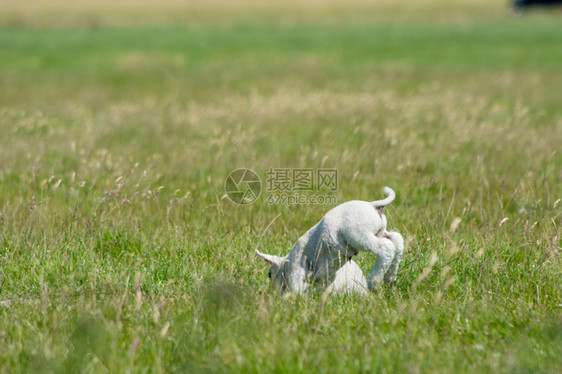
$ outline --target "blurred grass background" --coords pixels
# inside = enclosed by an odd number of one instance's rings
[[[190,2],[9,1],[0,2],[0,368],[4,372],[311,372],[559,372],[562,364],[560,243],[562,96],[560,12],[538,9],[516,17],[504,2],[424,0],[420,1]],[[396,284],[366,298],[309,296],[286,299],[270,293],[266,266],[253,256],[253,248],[285,255],[293,243],[331,207],[322,205],[268,206],[266,190],[252,206],[235,206],[225,197],[223,183],[230,170],[251,167],[265,180],[269,167],[338,168],[339,177],[338,201],[380,198],[383,185],[393,186],[399,196],[387,211],[390,227],[403,233],[408,244]],[[240,147],[158,66],[159,61],[244,147]],[[356,259],[366,271],[374,259],[364,254]],[[259,241],[264,229],[280,213],[279,217]],[[336,138],[329,135],[342,124]]]
[[[184,1],[178,0],[165,0],[158,2],[147,0],[123,0],[116,2],[105,0],[98,1],[86,0],[75,2],[69,2],[62,0],[45,0],[29,2],[21,2],[14,0],[4,0],[0,6],[3,24],[37,27],[56,27],[79,26],[77,27],[152,25],[193,25],[214,24],[231,25],[239,23],[250,24],[268,24],[287,25],[300,22],[326,23],[387,21],[391,22],[409,20],[440,21],[486,19],[495,19],[506,15],[508,3],[503,1],[461,0],[454,2],[447,2],[440,0],[406,0],[399,2],[388,0],[369,1],[365,0],[352,0],[345,2],[338,0],[290,0],[282,2],[267,0],[240,0],[236,1],[220,0],[205,1],[201,0]]]

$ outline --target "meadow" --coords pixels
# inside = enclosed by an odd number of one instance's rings
[[[245,0],[235,6],[225,1],[182,3],[174,1],[113,4],[88,0],[71,5],[52,0],[27,4],[6,0],[0,8],[0,372],[68,373],[139,372],[259,372],[558,373],[562,371],[561,215],[562,181],[562,52],[561,13],[540,10],[514,17],[503,2],[422,0],[398,2],[287,1],[281,5]],[[362,298],[350,295],[326,297],[319,294],[283,297],[271,291],[266,265],[255,256],[253,249],[284,256],[297,238],[318,221],[333,204],[268,204],[267,173],[270,168],[330,168],[338,170],[337,202],[380,199],[387,184],[396,190],[397,199],[385,210],[390,227],[405,235],[406,248],[396,283]],[[262,178],[263,192],[253,204],[235,205],[225,194],[224,183],[231,170],[249,167]],[[368,272],[374,258],[363,253],[355,259]]]

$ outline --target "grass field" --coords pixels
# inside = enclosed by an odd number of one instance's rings
[[[261,372],[558,373],[562,371],[561,215],[562,181],[562,53],[561,12],[537,11],[514,18],[502,2],[405,1],[404,11],[394,2],[285,2],[281,5],[244,1],[237,6],[221,1],[188,5],[169,0],[160,5],[85,1],[67,6],[61,1],[33,2],[35,6],[6,0],[0,7],[0,372]],[[247,167],[257,172],[265,186],[269,168],[334,168],[338,170],[337,201],[379,199],[384,185],[394,187],[398,197],[386,211],[390,227],[404,234],[408,244],[396,283],[366,297],[309,295],[283,298],[270,290],[266,265],[253,255],[254,248],[281,255],[333,205],[268,205],[266,190],[252,205],[238,206],[225,197],[224,180],[232,170]],[[356,261],[368,272],[374,258],[363,253]]]

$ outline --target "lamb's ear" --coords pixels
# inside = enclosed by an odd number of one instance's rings
[[[280,266],[284,260],[283,258],[278,256],[266,254],[259,252],[256,248],[255,253],[265,261],[270,264]]]

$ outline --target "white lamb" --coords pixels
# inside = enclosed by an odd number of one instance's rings
[[[341,268],[336,271],[334,281],[326,288],[325,292],[328,294],[333,294],[356,293],[362,295],[367,294],[368,291],[366,278],[357,263],[355,263],[352,259],[344,264]]]
[[[386,218],[382,211],[383,207],[391,203],[395,197],[395,193],[390,187],[385,187],[384,192],[387,197],[382,200],[370,202],[362,201],[350,201],[339,205],[328,211],[319,222],[298,239],[287,256],[281,257],[262,253],[256,250],[257,254],[271,265],[269,272],[274,287],[282,292],[287,290],[299,293],[305,292],[312,283],[316,287],[330,288],[336,279],[337,271],[345,265],[351,267],[349,260],[360,251],[369,252],[375,255],[376,259],[367,279],[367,285],[369,289],[377,288],[383,280],[389,283],[395,280],[399,263],[404,249],[404,240],[398,232],[386,230]],[[345,284],[343,280],[337,284]]]

